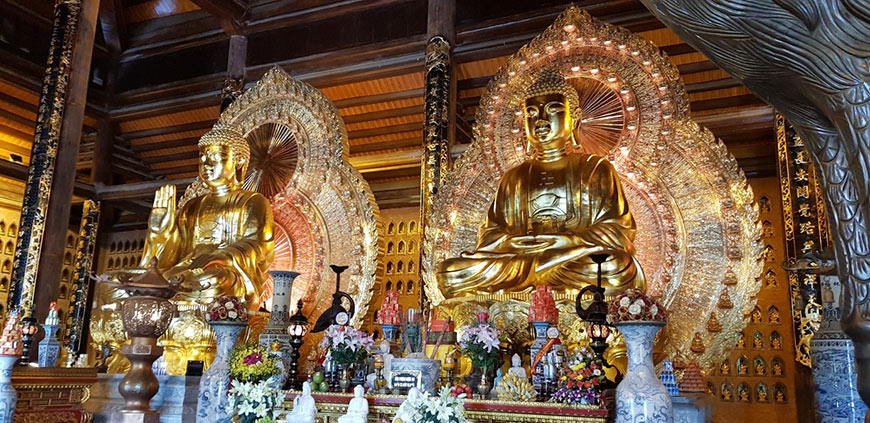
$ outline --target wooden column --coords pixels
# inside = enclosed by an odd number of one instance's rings
[[[230,38],[227,69],[227,73],[222,90],[221,112],[225,109],[237,98],[242,94],[244,88],[246,72],[247,37],[244,35],[231,35]]]
[[[9,298],[10,307],[19,307],[24,317],[32,315],[41,321],[47,312],[48,304],[56,298],[60,278],[63,252],[67,230],[85,105],[99,4],[99,0],[58,0],[55,7],[55,17],[31,156],[22,208],[21,221],[13,269],[13,290]],[[34,314],[34,294],[37,310]]]
[[[426,48],[426,67],[424,103],[423,152],[421,168],[421,207],[420,231],[425,235],[427,217],[431,212],[434,199],[451,166],[450,151],[454,141],[456,112],[456,83],[453,66],[453,50],[455,38],[455,0],[429,0],[428,7],[427,33],[429,38]],[[421,309],[425,312],[428,308],[428,301],[424,290],[421,285]],[[422,256],[418,262],[424,262]]]

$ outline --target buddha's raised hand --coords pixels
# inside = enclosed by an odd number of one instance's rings
[[[149,219],[149,228],[152,233],[164,233],[173,229],[175,225],[176,205],[176,187],[171,184],[167,184],[156,191],[151,213]]]

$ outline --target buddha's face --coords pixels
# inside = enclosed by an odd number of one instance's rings
[[[237,170],[240,164],[230,148],[227,146],[219,144],[212,144],[201,149],[199,171],[201,179],[211,188],[228,187],[238,184],[237,175]]]
[[[525,129],[526,135],[532,147],[543,150],[559,149],[564,147],[569,140],[573,129],[573,121],[570,115],[568,102],[565,96],[561,94],[547,94],[526,99],[524,112],[525,120]]]

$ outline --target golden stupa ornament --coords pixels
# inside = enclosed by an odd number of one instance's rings
[[[688,96],[675,66],[652,43],[621,28],[595,20],[580,8],[570,7],[556,22],[509,59],[488,85],[475,118],[474,139],[439,192],[426,226],[423,262],[427,293],[435,305],[446,300],[436,278],[436,268],[448,258],[459,257],[463,251],[474,251],[501,178],[513,168],[528,160],[523,111],[526,91],[544,70],[555,69],[579,93],[580,122],[574,134],[580,151],[606,157],[618,174],[637,229],[635,241],[636,257],[645,276],[648,292],[674,313],[662,333],[667,342],[664,348],[665,357],[690,348],[696,336],[705,349],[696,359],[705,370],[713,369],[736,342],[737,333],[746,325],[744,315],[752,309],[759,286],[755,279],[762,272],[760,233],[757,204],[741,169],[722,143],[690,119]],[[707,315],[716,305],[727,281],[734,308],[718,312],[721,333],[706,332]],[[491,300],[500,301],[508,299],[495,296]],[[557,300],[569,300],[567,293]]]

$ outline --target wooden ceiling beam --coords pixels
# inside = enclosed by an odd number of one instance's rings
[[[198,137],[191,137],[144,144],[130,146],[136,153],[142,153],[184,146],[195,146],[200,138]]]
[[[123,10],[122,0],[100,0],[99,21],[105,43],[111,55],[115,57],[119,57],[126,47],[128,38],[127,35],[127,26]]]
[[[348,132],[348,138],[352,140],[354,139],[371,137],[397,133],[415,131],[419,130],[422,134],[423,126],[422,122],[401,124],[353,131]],[[422,144],[422,136],[421,134],[421,146]]]
[[[172,134],[174,133],[198,130],[206,130],[210,128],[215,124],[216,120],[207,120],[203,121],[200,121],[176,125],[143,130],[122,134],[122,137],[127,140],[131,140],[149,137]],[[132,146],[133,149],[139,150],[138,146]]]
[[[419,115],[423,114],[424,109],[423,105],[411,106],[384,110],[347,116],[342,118],[346,124],[350,124],[370,121],[383,119],[413,115]]]
[[[249,14],[247,7],[236,0],[190,0],[195,4],[220,20],[222,27],[227,34],[235,35],[240,34],[244,27]]]

